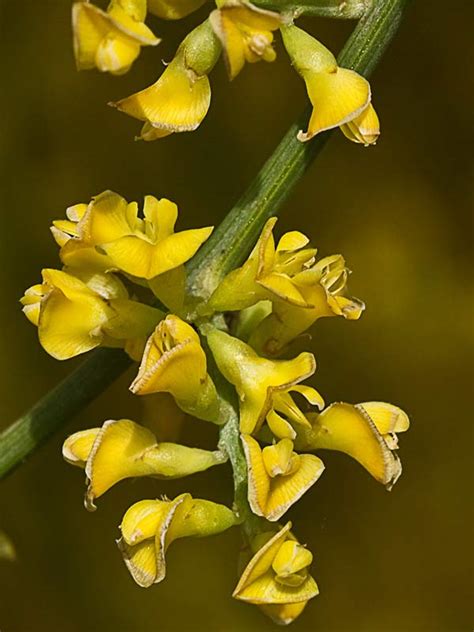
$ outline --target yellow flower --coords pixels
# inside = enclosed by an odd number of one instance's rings
[[[309,600],[318,595],[319,591],[316,583],[307,570],[313,557],[310,551],[298,543],[290,532],[291,521],[277,532],[264,533],[254,538],[251,543],[251,547],[254,554],[244,571],[233,594],[234,598],[261,606],[264,612],[281,623],[290,623],[300,614]]]
[[[308,34],[295,25],[281,27],[283,41],[294,66],[305,82],[310,100],[313,106],[313,112],[306,132],[299,131],[298,139],[303,142],[308,141],[321,132],[339,127],[350,140],[367,146],[375,143],[380,133],[378,117],[371,103],[371,91],[369,82],[353,70],[339,67],[335,58],[329,50]]]
[[[158,326],[148,340],[138,373],[130,388],[133,393],[143,395],[160,392],[168,392],[173,396],[182,410],[198,418],[219,423],[219,402],[214,384],[207,372],[207,360],[198,335],[190,325],[174,315],[168,315]]]
[[[340,255],[334,255],[325,258],[293,277],[292,282],[306,302],[306,307],[299,307],[287,301],[274,301],[271,312],[258,322],[253,332],[249,337],[249,344],[258,351],[270,356],[280,354],[290,342],[309,328],[320,318],[324,317],[341,316],[348,320],[358,320],[366,306],[357,298],[347,296],[347,282],[350,271],[346,267],[344,258]]]
[[[129,299],[127,290],[120,280],[112,274],[99,273],[95,274],[84,273],[80,275],[52,269],[43,269],[42,274],[44,283],[33,286],[26,291],[21,301],[24,313],[38,329],[40,343],[47,352],[57,359],[62,360],[76,356],[99,346],[124,347],[127,343],[136,339],[145,338],[163,316],[162,312],[147,305]]]
[[[219,42],[207,20],[188,35],[180,46],[175,57],[155,83],[143,90],[111,105],[131,116],[145,122],[140,138],[147,140],[154,140],[168,135],[174,132],[182,132],[195,130],[203,120],[210,106],[211,92],[208,76],[217,61],[221,51]]]
[[[308,303],[293,280],[298,274],[307,269],[314,263],[315,249],[304,247],[309,243],[309,239],[303,234],[297,231],[292,231],[284,234],[275,248],[273,229],[278,218],[271,218],[266,222],[258,241],[248,259],[243,266],[229,273],[220,284],[212,295],[209,301],[209,307],[216,311],[230,311],[241,310],[255,304],[261,300],[268,299],[274,301],[283,300],[298,306],[307,307]]]
[[[277,56],[271,44],[274,38],[273,33],[282,25],[282,18],[278,13],[261,9],[246,1],[240,0],[225,0],[217,3],[219,8],[213,11],[209,18],[213,28],[223,47],[228,73],[231,80],[237,76],[244,66],[245,62],[254,63],[261,60],[273,62]]]
[[[228,381],[236,387],[240,402],[240,429],[243,434],[255,434],[266,420],[274,435],[281,438],[294,438],[296,434],[290,422],[294,422],[298,424],[309,425],[307,419],[292,399],[291,392],[299,393],[312,404],[321,408],[325,405],[318,392],[311,387],[298,384],[314,373],[316,366],[314,356],[309,353],[303,353],[291,360],[270,360],[259,357],[249,345],[221,331],[215,329],[208,334],[208,342],[218,367],[220,371]]]
[[[151,431],[130,420],[123,419],[106,421],[101,428],[93,428],[73,434],[63,444],[63,456],[69,463],[85,468],[88,485],[85,497],[85,505],[88,510],[95,510],[94,501],[119,481],[132,477],[149,476],[165,479],[179,478],[202,471],[226,461],[226,456],[218,450],[213,452],[166,442],[159,442]]]
[[[74,39],[74,51],[78,70],[96,68],[104,72],[110,72],[117,75],[127,72],[139,54],[142,46],[156,46],[160,41],[144,23],[146,12],[146,4],[144,0],[140,2],[127,0],[112,0],[106,12],[87,2],[74,2],[72,9],[72,15]]]
[[[178,211],[176,204],[166,199],[157,200],[154,196],[146,195],[143,210],[143,218],[138,217],[138,205],[134,202],[128,204],[123,197],[111,191],[105,191],[92,199],[88,206],[81,204],[71,207],[67,211],[68,219],[53,222],[53,235],[61,247],[60,254],[62,262],[69,267],[74,267],[121,271],[138,278],[150,280],[158,276],[176,269],[192,258],[201,245],[212,233],[213,227],[174,232]]]
[[[207,0],[148,0],[148,10],[155,15],[163,19],[174,20],[183,18],[201,7]]]
[[[298,449],[307,450],[327,449],[341,451],[356,459],[375,479],[383,484],[390,490],[398,479],[402,471],[400,460],[393,451],[398,447],[396,433],[406,431],[409,427],[409,418],[400,408],[383,402],[368,402],[355,405],[336,403],[331,405],[321,413],[307,415],[312,427],[300,427],[295,442]]]
[[[121,528],[122,537],[117,542],[127,567],[136,583],[143,587],[148,587],[163,580],[166,574],[166,551],[174,540],[184,537],[203,537],[218,534],[237,524],[236,516],[232,511],[223,505],[200,499],[193,499],[190,494],[185,493],[172,500],[143,500],[130,507],[123,517]]]
[[[268,521],[275,521],[280,519],[288,509],[292,505],[317,481],[324,469],[324,465],[321,460],[313,455],[306,454],[298,455],[293,450],[293,443],[290,439],[286,438],[273,445],[261,449],[257,441],[249,435],[241,435],[248,468],[248,501],[254,514],[265,517]]]

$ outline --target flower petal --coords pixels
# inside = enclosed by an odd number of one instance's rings
[[[105,422],[96,438],[86,465],[86,474],[90,482],[85,499],[86,509],[95,510],[94,500],[102,495],[116,483],[126,478],[150,473],[150,466],[140,458],[146,450],[156,445],[156,438],[149,430],[132,421],[124,419],[120,420],[112,420]]]
[[[313,425],[313,429],[305,440],[295,442],[303,449],[329,449],[341,451],[356,459],[374,478],[390,489],[398,479],[401,473],[401,465],[399,459],[390,449],[369,415],[362,406],[357,407],[343,403],[337,403],[331,405],[318,415],[309,415]],[[303,429],[302,438],[307,430]]]
[[[357,408],[363,408],[373,421],[379,432],[383,435],[395,432],[403,432],[409,430],[410,422],[408,416],[401,408],[384,402],[365,402],[357,405]]]
[[[319,458],[313,455],[304,454],[299,456],[299,466],[294,473],[273,479],[270,492],[265,510],[265,517],[271,521],[277,521],[285,514],[289,507],[295,503],[318,479],[324,470],[324,464]]]
[[[350,122],[342,126],[341,125],[341,130],[350,141],[363,144],[366,146],[375,144],[380,134],[380,125],[378,117],[371,103],[358,117],[357,117]]]
[[[209,80],[207,75],[198,77],[193,71],[186,68],[182,56],[177,56],[167,67],[157,82],[149,87],[114,104],[120,110],[139,120],[147,121],[156,128],[175,132],[191,131],[197,128],[204,118],[209,108],[211,96]]]
[[[96,438],[101,428],[92,428],[77,432],[67,438],[62,447],[62,454],[64,459],[69,463],[84,468]]]
[[[352,70],[338,67],[334,72],[308,73],[304,75],[308,92],[313,108],[313,112],[309,124],[307,132],[298,134],[298,139],[304,142],[309,140],[319,133],[347,123],[359,116],[369,104],[371,95],[369,82],[361,76]]]

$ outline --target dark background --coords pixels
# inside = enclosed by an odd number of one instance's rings
[[[384,400],[401,405],[411,416],[412,428],[401,440],[402,477],[390,495],[355,463],[341,455],[325,453],[326,473],[288,514],[299,537],[315,554],[313,570],[321,591],[292,629],[296,631],[374,632],[467,631],[472,629],[471,587],[472,312],[470,195],[471,191],[472,115],[467,60],[472,57],[472,3],[414,2],[398,35],[372,79],[374,102],[382,122],[382,137],[375,148],[365,149],[347,142],[338,131],[286,204],[277,230],[299,229],[309,234],[322,255],[343,252],[352,270],[351,291],[366,301],[368,310],[357,324],[330,318],[316,325],[312,345],[319,367],[312,382],[329,401]],[[306,103],[304,85],[291,68],[279,42],[277,63],[249,66],[229,85],[221,62],[212,75],[213,97],[210,113],[198,131],[147,144],[132,142],[140,124],[105,105],[153,82],[161,71],[160,58],[169,60],[180,39],[206,11],[175,24],[148,22],[165,41],[158,49],[145,49],[129,74],[118,78],[93,72],[76,73],[72,56],[69,0],[1,1],[1,161],[2,244],[1,252],[1,427],[6,426],[74,367],[77,362],[57,363],[37,343],[36,331],[22,315],[18,301],[24,289],[39,280],[41,267],[58,266],[57,250],[47,230],[52,219],[62,217],[66,207],[111,187],[133,201],[148,193],[171,198],[181,206],[180,227],[202,226],[220,221]],[[127,392],[129,374],[75,419],[0,486],[0,527],[14,539],[19,559],[14,563],[0,562],[0,627],[3,632],[44,631],[263,631],[276,629],[256,608],[231,600],[240,543],[238,529],[208,540],[181,540],[170,549],[166,582],[144,591],[133,583],[114,544],[123,511],[138,499],[183,492],[231,503],[231,481],[229,468],[166,484],[150,480],[124,481],[100,500],[98,512],[89,515],[82,507],[83,472],[64,463],[59,449],[67,434],[110,418],[142,418],[139,404]],[[313,19],[302,23],[336,52],[352,29],[349,23]],[[215,442],[215,428],[195,420],[184,429],[183,441],[209,446]]]

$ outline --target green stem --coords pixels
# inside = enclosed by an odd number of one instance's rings
[[[277,214],[299,180],[322,149],[329,135],[322,134],[310,143],[302,144],[296,140],[296,132],[306,125],[309,113],[305,113],[290,129],[251,185],[191,263],[188,268],[191,289],[194,294],[206,297],[227,272],[241,263],[252,247],[266,219]],[[118,377],[129,364],[129,360],[118,351],[103,349],[92,353],[86,361],[33,407],[0,435],[0,477],[5,476],[51,434],[65,423]],[[373,70],[394,35],[408,0],[377,0],[352,33],[339,57],[339,63],[367,75]]]
[[[288,12],[295,18],[304,15],[319,17],[345,19],[360,19],[370,7],[372,0],[299,0],[254,0],[254,4],[262,8],[282,12]]]
[[[306,144],[297,140],[298,131],[306,128],[311,111],[310,107],[290,128],[276,149],[243,195],[193,259],[193,266],[188,279],[190,293],[206,299],[228,272],[241,264],[252,247],[266,220],[278,213],[298,182],[329,139],[331,132],[321,134]],[[408,0],[378,0],[364,19],[360,20],[337,59],[341,66],[353,69],[367,77],[377,64],[395,33]]]
[[[0,436],[0,478],[9,473],[37,448],[53,433],[115,381],[132,362],[120,349],[98,349],[89,355],[85,361],[40,400],[26,413],[4,431]]]

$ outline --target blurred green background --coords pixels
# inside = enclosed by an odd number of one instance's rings
[[[298,536],[316,554],[313,570],[321,591],[292,629],[349,632],[467,631],[472,629],[472,469],[472,317],[470,187],[472,143],[472,108],[463,61],[472,53],[472,3],[414,2],[398,35],[372,79],[374,101],[382,121],[382,137],[375,148],[365,149],[348,143],[338,131],[289,200],[281,216],[278,231],[297,228],[309,234],[322,255],[343,252],[352,270],[351,292],[367,301],[367,311],[359,323],[328,319],[316,325],[312,346],[319,364],[313,382],[329,402],[380,399],[401,405],[412,418],[412,430],[401,438],[402,477],[390,495],[358,465],[342,455],[323,453],[327,469],[319,483],[288,513]],[[123,78],[76,72],[72,56],[69,0],[1,1],[2,121],[0,182],[3,220],[1,259],[1,427],[6,426],[74,367],[76,362],[57,363],[39,347],[35,330],[22,315],[18,301],[24,289],[39,280],[41,267],[58,266],[57,251],[47,229],[52,219],[62,217],[66,207],[111,187],[133,201],[148,193],[173,199],[181,206],[180,227],[218,223],[307,102],[304,85],[292,70],[279,42],[277,63],[250,66],[230,85],[220,63],[213,74],[213,106],[200,130],[149,144],[132,142],[140,124],[105,105],[153,82],[161,70],[161,58],[169,60],[180,39],[204,12],[176,24],[149,23],[165,39],[159,49],[145,49],[131,72]],[[238,530],[207,540],[182,540],[170,549],[166,582],[145,591],[131,581],[114,543],[122,513],[136,499],[183,492],[230,503],[232,481],[227,467],[168,484],[146,479],[121,483],[102,499],[95,515],[82,509],[83,473],[64,464],[59,448],[69,432],[120,417],[140,418],[141,408],[127,391],[129,374],[78,416],[0,486],[0,526],[14,539],[18,554],[17,563],[0,562],[0,628],[3,632],[44,631],[264,631],[276,629],[256,608],[231,600],[240,543]],[[326,44],[338,51],[352,24],[314,19],[304,24]],[[184,440],[209,447],[215,440],[215,428],[197,421],[185,428]]]

